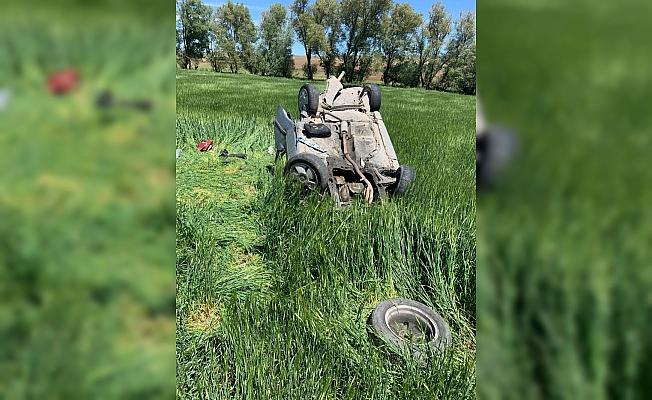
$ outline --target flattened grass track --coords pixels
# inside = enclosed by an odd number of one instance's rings
[[[336,211],[331,200],[301,196],[283,180],[279,164],[272,175],[266,167],[274,162],[266,148],[273,145],[272,120],[277,103],[296,115],[296,96],[302,81],[196,71],[177,71],[177,147],[183,150],[177,162],[177,396],[182,399],[228,398],[247,399],[392,399],[475,398],[475,236],[474,97],[412,89],[383,88],[383,116],[401,162],[415,167],[418,178],[406,197],[371,206],[360,204]],[[442,314],[453,330],[453,350],[422,367],[416,362],[389,357],[370,342],[365,321],[380,300],[401,296],[427,303]],[[204,138],[212,138],[216,145],[210,152],[198,153],[193,146]],[[222,147],[232,152],[248,152],[248,160],[219,158]]]

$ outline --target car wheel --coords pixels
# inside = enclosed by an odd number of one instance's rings
[[[326,166],[320,158],[311,154],[297,154],[289,159],[285,167],[285,173],[293,179],[297,180],[305,187],[311,190],[315,190],[322,191],[326,189],[328,185],[328,174]]]
[[[393,194],[399,196],[405,194],[409,187],[412,182],[415,179],[416,175],[415,171],[409,166],[400,166],[397,172],[396,178],[396,182],[394,186]]]
[[[302,112],[306,112],[310,116],[314,116],[316,115],[319,103],[319,93],[316,87],[312,84],[305,84],[299,89],[298,99],[298,103],[299,115],[301,116]]]
[[[396,298],[381,302],[373,311],[368,320],[372,334],[392,351],[401,354],[410,353],[417,358],[422,358],[430,352],[443,351],[452,344],[452,336],[449,326],[439,314],[429,307],[419,302],[402,298]]]
[[[370,109],[371,112],[379,111],[381,106],[381,94],[379,86],[375,84],[369,84],[364,86],[362,93],[363,94],[367,93],[368,99],[369,99]]]

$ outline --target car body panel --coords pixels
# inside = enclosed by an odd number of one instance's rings
[[[369,185],[373,187],[373,199],[383,198],[396,182],[396,175],[400,165],[389,134],[379,111],[371,111],[368,93],[361,87],[344,88],[340,81],[338,77],[328,78],[326,90],[319,95],[319,103],[316,114],[312,116],[302,110],[299,121],[293,121],[282,107],[278,106],[274,124],[276,133],[275,138],[277,153],[285,153],[288,158],[302,154],[311,154],[317,156],[327,167],[330,192],[339,204],[347,204],[351,197],[360,193],[362,187]],[[307,123],[324,125],[330,129],[330,135],[326,137],[313,137],[305,129]]]

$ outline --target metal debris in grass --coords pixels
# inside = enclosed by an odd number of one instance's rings
[[[151,110],[153,105],[151,101],[146,99],[116,99],[111,90],[104,90],[98,94],[95,104],[97,108],[106,109],[117,107],[134,109],[135,110],[146,112]]]
[[[227,149],[222,149],[219,154],[219,156],[223,158],[232,157],[236,158],[247,159],[247,155],[243,153],[229,153]]]

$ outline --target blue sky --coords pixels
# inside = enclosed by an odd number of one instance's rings
[[[232,0],[237,3],[242,3],[248,7],[250,11],[255,24],[258,25],[261,19],[262,12],[269,8],[272,3],[280,3],[286,5],[290,4],[292,0]],[[454,20],[458,19],[460,12],[465,11],[475,11],[476,7],[476,0],[441,0],[445,6],[447,11],[451,14]],[[417,11],[426,17],[431,6],[436,0],[429,1],[397,0],[400,2],[407,2]],[[293,54],[298,55],[304,55],[303,47],[295,41],[293,48]],[[225,3],[227,0],[204,0],[205,3],[215,7]]]

